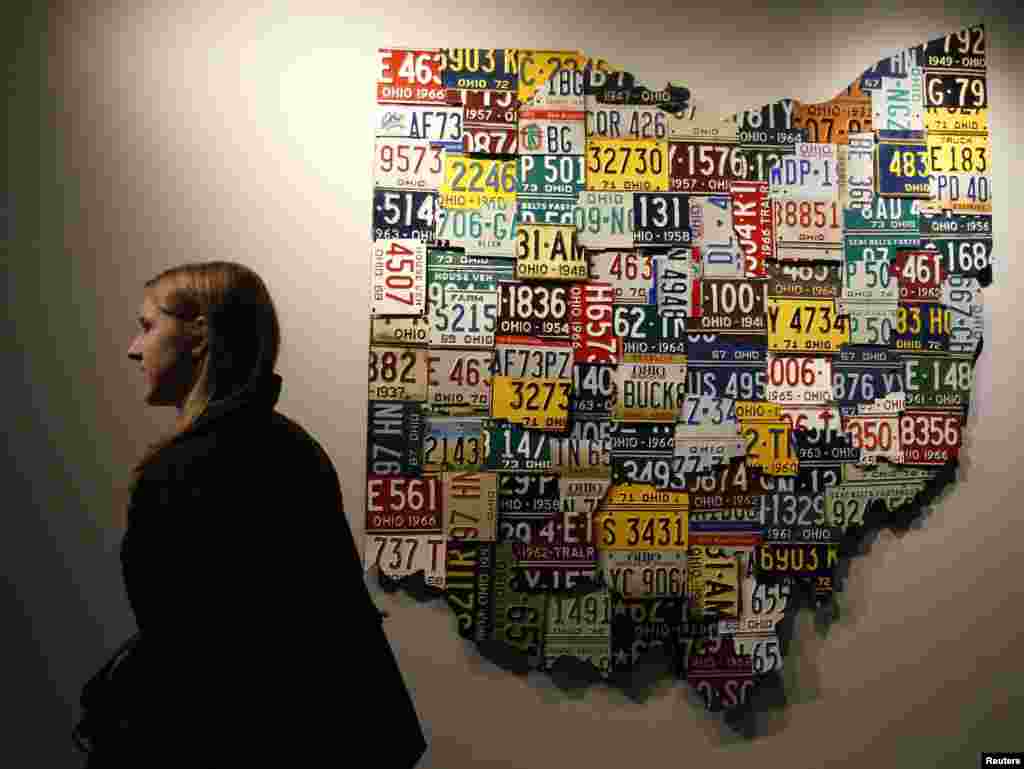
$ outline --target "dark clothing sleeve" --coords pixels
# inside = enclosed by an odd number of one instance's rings
[[[411,769],[427,746],[416,713],[382,626],[382,616],[368,593],[353,536],[345,514],[337,472],[324,451],[313,441],[254,446],[243,432],[241,441],[218,436],[189,447],[136,486],[121,552],[125,587],[141,633],[140,649],[131,671],[128,733],[118,743],[138,766],[226,767],[273,761],[294,765],[359,756],[383,768]]]

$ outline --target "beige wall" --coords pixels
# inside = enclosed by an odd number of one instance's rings
[[[759,718],[760,739],[744,743],[693,703],[682,684],[663,688],[643,706],[600,686],[570,699],[537,673],[523,679],[497,670],[456,637],[446,608],[377,593],[378,604],[392,613],[386,627],[431,742],[422,768],[666,765],[691,758],[699,766],[972,766],[978,751],[1022,749],[1024,670],[1020,651],[1024,590],[1012,564],[1024,541],[1020,385],[1023,270],[1010,269],[1023,240],[1011,181],[1022,179],[1020,13],[958,1],[941,10],[896,3],[849,4],[830,10],[720,2],[696,9],[666,0],[604,8],[541,1],[401,3],[377,7],[312,0],[251,4],[241,0],[132,2],[78,2],[52,14],[47,94],[19,87],[21,133],[31,150],[19,151],[13,220],[18,240],[4,273],[15,380],[5,383],[7,534],[3,538],[7,662],[20,659],[7,690],[25,727],[0,753],[45,735],[57,747],[34,746],[32,763],[0,761],[4,766],[75,766],[65,743],[80,683],[133,627],[118,575],[116,514],[124,505],[127,467],[172,414],[143,406],[140,376],[126,355],[144,279],[177,262],[218,258],[242,261],[264,275],[278,304],[284,335],[281,409],[318,436],[338,466],[354,531],[361,536],[365,394],[374,55],[377,46],[582,47],[656,84],[678,78],[724,114],[787,96],[824,101],[883,55],[981,20],[988,25],[997,263],[995,284],[986,291],[986,345],[979,369],[964,481],[918,529],[899,539],[886,532],[851,568],[840,619],[823,638],[803,612],[785,674],[790,706]],[[40,79],[46,53],[30,47],[21,64]],[[33,136],[32,120],[51,108],[54,122]],[[358,706],[359,692],[337,692],[339,705]],[[337,747],[347,745],[342,714]]]

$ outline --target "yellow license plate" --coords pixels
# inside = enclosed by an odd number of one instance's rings
[[[846,317],[840,316],[834,299],[782,299],[769,297],[767,309],[768,321],[768,350],[775,352],[798,352],[837,353],[841,345],[849,343],[849,324]]]
[[[927,136],[928,166],[930,174],[947,173],[990,173],[991,150],[987,134],[973,134],[929,132]]]
[[[664,140],[620,139],[588,137],[586,144],[587,164],[586,184],[589,191],[668,191],[669,182],[668,142]]]
[[[688,589],[694,607],[706,611],[717,611],[718,616],[725,618],[738,618],[740,571],[742,567],[742,560],[733,549],[724,550],[717,546],[691,545],[688,550],[688,560],[687,564],[689,576]]]
[[[522,50],[518,51],[518,67],[519,71],[518,92],[520,104],[526,104],[549,79],[563,69],[583,71],[587,65],[587,57],[578,51],[534,50]]]
[[[440,190],[440,205],[449,209],[479,209],[485,204],[492,205],[499,201],[507,203],[516,201],[518,161],[468,156],[464,154],[446,152],[444,178]]]
[[[688,521],[686,516],[671,512],[634,510],[635,511],[601,514],[595,520],[599,547],[603,549],[610,548],[621,550],[645,550],[654,549],[685,550],[687,546]]]
[[[746,464],[750,467],[761,468],[766,474],[789,476],[796,475],[798,468],[798,458],[791,441],[791,428],[787,421],[740,421],[741,433],[747,444]]]
[[[927,132],[974,132],[987,134],[989,131],[988,108],[926,107],[924,114],[924,126]]]
[[[582,248],[577,248],[576,225],[521,223],[517,229],[517,258],[514,276],[519,279],[584,280],[588,279],[588,265]]]
[[[495,376],[492,381],[492,417],[503,419],[532,428],[557,431],[565,430],[568,423],[568,407],[572,384],[572,379],[507,377]]]

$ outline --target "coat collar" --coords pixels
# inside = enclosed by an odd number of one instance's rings
[[[233,396],[212,401],[184,434],[189,434],[207,429],[213,424],[229,416],[244,413],[255,414],[271,411],[279,399],[282,386],[282,377],[274,372],[254,377],[247,386]]]

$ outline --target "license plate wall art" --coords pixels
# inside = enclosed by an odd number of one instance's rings
[[[766,681],[781,687],[789,620],[802,604],[829,615],[849,559],[870,531],[907,528],[945,485],[955,480],[983,331],[983,288],[992,282],[993,240],[985,29],[977,25],[893,54],[872,66],[833,99],[813,104],[784,99],[726,116],[710,113],[684,85],[647,88],[621,67],[578,51],[461,48],[380,50],[374,154],[364,564],[385,586],[450,606],[453,632],[509,671],[545,670],[566,687],[600,681],[635,692],[654,676],[672,675],[699,695],[709,711],[742,712]]]

